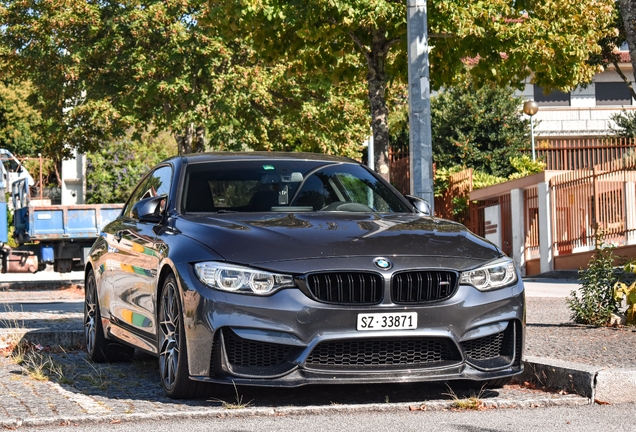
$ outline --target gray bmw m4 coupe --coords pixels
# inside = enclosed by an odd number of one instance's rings
[[[330,383],[372,383],[471,380],[480,385],[500,386],[522,370],[525,324],[524,286],[513,263],[497,246],[471,233],[463,225],[431,216],[427,203],[415,197],[402,195],[368,168],[350,159],[315,154],[250,152],[195,154],[170,158],[149,171],[135,188],[119,217],[104,228],[91,250],[85,270],[85,333],[87,353],[95,363],[129,359],[135,349],[158,356],[162,389],[172,398],[197,398],[211,383],[283,387]]]

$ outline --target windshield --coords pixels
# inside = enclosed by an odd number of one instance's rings
[[[375,176],[360,165],[293,160],[275,161],[253,161],[209,162],[189,165],[186,171],[181,209],[183,213],[200,212],[235,212],[308,211],[401,212],[412,212],[396,194],[382,183]]]

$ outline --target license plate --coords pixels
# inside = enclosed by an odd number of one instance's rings
[[[357,330],[361,331],[384,330],[415,329],[417,328],[417,312],[404,312],[402,313],[380,313],[358,314],[357,323]]]

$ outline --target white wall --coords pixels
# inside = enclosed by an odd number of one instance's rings
[[[602,106],[596,107],[595,92],[595,82],[623,82],[622,78],[612,67],[605,71],[596,75],[591,83],[585,87],[579,86],[570,93],[570,106],[541,106],[538,113],[533,117],[535,124],[535,133],[537,137],[600,136],[611,134],[613,123],[611,119],[612,115],[620,113],[624,110],[629,111],[636,110],[636,100],[632,100],[632,105],[624,106]],[[527,78],[525,89],[516,93],[527,100],[534,98],[534,87]],[[634,80],[631,70],[631,66],[627,64],[622,64],[621,69],[628,79]]]

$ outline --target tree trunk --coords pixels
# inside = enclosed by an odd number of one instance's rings
[[[175,133],[175,139],[177,142],[179,155],[188,154],[193,152],[194,130],[194,126],[190,123],[185,129],[184,133],[182,134]]]
[[[632,0],[619,0],[619,5],[623,20],[623,23],[626,35],[631,61],[634,73],[636,73],[636,1]]]
[[[174,137],[177,143],[179,155],[201,152],[205,151],[205,129],[202,125],[195,128],[194,124],[190,123],[186,128],[183,134],[175,133]]]
[[[386,59],[389,49],[393,42],[387,41],[384,30],[372,30],[372,43],[370,52],[365,53],[367,59],[368,69],[367,75],[368,87],[368,93],[372,123],[372,127],[374,142],[374,149],[375,171],[388,181],[390,180],[389,163],[389,143],[388,110],[385,97],[386,86],[387,82],[386,65]]]
[[[202,126],[198,126],[196,127],[195,138],[193,148],[193,152],[204,152],[205,150],[205,128]]]

